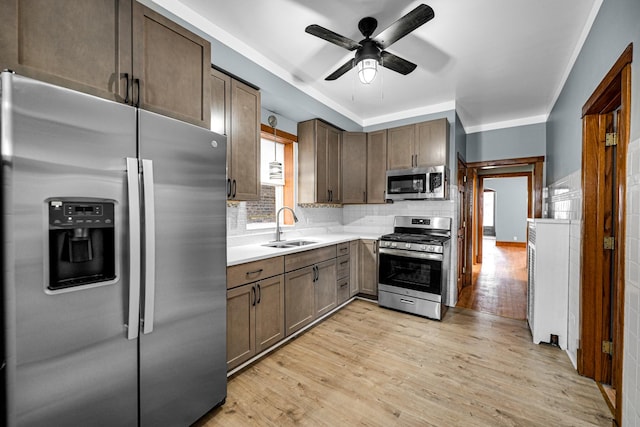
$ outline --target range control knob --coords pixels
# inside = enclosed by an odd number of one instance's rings
[[[427,247],[426,245],[422,245],[421,244],[420,249],[424,251],[425,249],[426,251]]]
[[[405,243],[405,248],[409,249],[411,248],[411,244],[409,243]]]
[[[396,246],[397,248],[397,244],[394,242],[395,243],[391,243],[391,247],[395,248]]]

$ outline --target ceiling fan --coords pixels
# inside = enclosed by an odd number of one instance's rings
[[[365,38],[359,42],[350,39],[318,25],[309,25],[304,31],[351,51],[356,51],[355,56],[328,76],[324,80],[335,80],[357,65],[358,69],[358,75],[362,83],[368,84],[372,82],[376,76],[378,64],[404,75],[409,74],[416,68],[416,64],[399,57],[386,51],[389,46],[427,22],[435,16],[433,9],[429,5],[421,4],[399,19],[372,39],[371,36],[377,27],[377,19],[370,17],[365,17],[359,21],[358,28]]]

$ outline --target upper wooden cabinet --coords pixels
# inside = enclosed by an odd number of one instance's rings
[[[387,158],[387,129],[369,133],[357,132],[343,132],[342,153],[342,180],[343,184],[342,201],[345,204],[385,203],[385,177]]]
[[[342,135],[340,130],[320,120],[315,119],[298,123],[298,203],[341,203],[341,147]]]
[[[377,131],[368,133],[367,136],[367,203],[385,203],[386,179],[387,147],[387,129]]]
[[[3,36],[0,40],[0,69],[10,69],[19,74],[119,102],[126,103],[208,128],[210,120],[209,95],[209,71],[211,50],[210,43],[139,3],[130,0],[92,1],[57,0],[54,8],[48,0],[9,0],[0,2],[0,24],[3,29]]]
[[[227,135],[227,198],[231,200],[258,200],[260,196],[260,91],[215,69],[211,68],[211,129],[216,132]]]
[[[447,165],[449,148],[449,124],[446,118],[388,129],[387,160],[387,169],[407,169],[428,166]]]
[[[366,190],[367,176],[367,134],[362,132],[343,132],[342,151],[342,202],[345,204],[361,204],[367,202]]]

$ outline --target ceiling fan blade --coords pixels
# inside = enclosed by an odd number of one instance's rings
[[[390,69],[404,75],[411,73],[418,65],[385,51],[381,52],[382,61],[382,65],[386,68]]]
[[[435,15],[434,11],[429,5],[421,4],[409,13],[399,19],[375,37],[373,39],[377,42],[381,49],[385,49],[420,26],[432,19]]]
[[[354,59],[351,59],[348,61],[339,68],[336,70],[331,74],[325,78],[325,80],[330,81],[335,80],[350,70],[355,66],[355,62]]]
[[[318,25],[314,24],[306,27],[305,32],[330,42],[334,44],[344,48],[348,50],[357,50],[361,45],[357,42],[334,32]]]

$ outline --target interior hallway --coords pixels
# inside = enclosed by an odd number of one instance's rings
[[[527,291],[526,247],[496,246],[495,238],[484,236],[483,241],[483,263],[474,265],[473,270],[472,285],[466,287],[461,291],[457,306],[515,319],[526,319]]]

